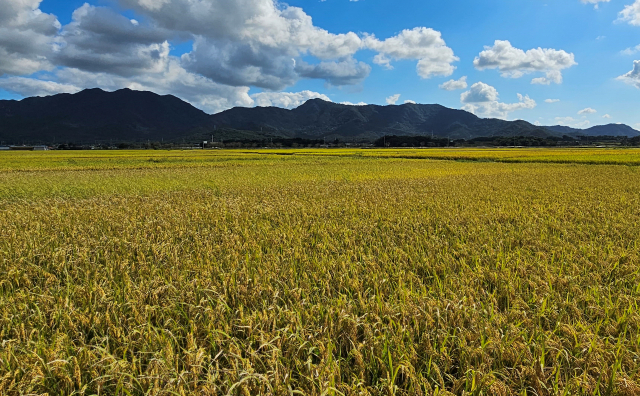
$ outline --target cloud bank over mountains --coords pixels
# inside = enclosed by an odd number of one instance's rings
[[[392,62],[400,60],[417,61],[416,72],[422,78],[451,75],[458,59],[442,38],[440,32],[424,27],[404,30],[396,36],[381,40],[371,34],[350,32],[335,34],[314,25],[312,18],[300,8],[285,5],[272,0],[120,0],[119,5],[136,13],[140,20],[131,20],[110,8],[86,4],[74,11],[71,22],[63,27],[54,15],[45,14],[39,8],[41,0],[0,0],[0,76],[9,76],[0,81],[0,87],[25,96],[69,92],[87,87],[147,89],[159,93],[173,93],[206,110],[213,112],[236,106],[249,106],[264,103],[290,103],[291,93],[277,92],[293,85],[301,79],[318,79],[332,86],[359,85],[366,79],[372,70],[372,66],[353,57],[361,50],[375,51],[373,63],[389,69],[393,68]],[[172,43],[193,43],[190,51],[178,57],[171,54]],[[264,90],[263,94],[249,95],[251,87]],[[34,78],[25,78],[37,72],[41,73]]]

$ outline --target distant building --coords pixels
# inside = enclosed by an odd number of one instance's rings
[[[46,146],[34,146],[33,150],[36,151],[47,151],[48,149],[48,147]]]
[[[7,146],[0,146],[0,151],[6,150],[10,150],[11,148]]]

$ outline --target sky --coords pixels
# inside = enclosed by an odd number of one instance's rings
[[[469,111],[479,116],[511,120],[522,119],[540,125],[564,125],[581,128],[610,123],[624,123],[640,130],[640,0],[290,0],[286,2],[259,0],[0,0],[0,100],[76,92],[96,87],[111,91],[126,88],[174,95],[211,114],[237,106],[277,106],[291,109],[314,97],[340,103],[385,105],[411,103],[434,103]]]

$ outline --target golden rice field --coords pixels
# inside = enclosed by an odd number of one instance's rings
[[[640,395],[640,150],[572,149],[490,149],[338,150],[0,152],[0,395],[432,395]]]

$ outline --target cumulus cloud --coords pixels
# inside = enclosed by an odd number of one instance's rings
[[[556,103],[560,101],[559,99],[546,99],[545,102],[548,103]]]
[[[236,42],[220,43],[204,37],[197,37],[191,52],[182,56],[181,60],[187,70],[204,76],[218,83],[234,86],[255,86],[266,89],[277,90],[295,84],[299,77],[296,71],[296,61],[290,56],[279,55],[277,50],[266,48],[255,48],[249,43]]]
[[[640,0],[636,0],[633,4],[625,6],[625,7],[619,14],[618,21],[622,22],[626,22],[632,25],[636,26],[640,26]]]
[[[498,91],[494,87],[484,83],[479,82],[472,85],[470,90],[461,94],[461,99],[462,103],[482,103],[486,102],[497,101],[499,96]]]
[[[611,0],[579,0],[584,4],[594,4],[594,8],[597,9],[599,8],[599,3],[604,2],[608,2]]]
[[[314,25],[311,17],[300,8],[282,5],[272,0],[214,0],[204,1],[182,0],[121,0],[120,3],[154,20],[159,26],[175,31],[182,31],[191,35],[205,37],[219,44],[238,42],[251,43],[257,52],[270,49],[290,56],[305,52],[322,59],[332,59],[353,55],[361,46],[361,38],[353,32],[342,34],[333,34]]]
[[[415,101],[411,100],[406,100],[405,99],[404,104],[418,104]]]
[[[577,120],[572,117],[556,117],[555,120],[558,125],[567,126],[572,128],[576,128],[580,129],[588,127],[590,125],[590,121],[588,120]]]
[[[526,74],[537,72],[545,73],[544,77],[534,78],[531,82],[534,84],[541,84],[548,85],[552,83],[558,84],[562,83],[562,70],[569,68],[576,65],[574,54],[561,50],[537,48],[526,51],[513,47],[509,41],[496,40],[493,47],[486,46],[485,48],[474,61],[474,65],[478,70],[493,69],[498,69],[503,77],[514,78],[519,78]]]
[[[517,95],[519,100],[518,102],[509,104],[499,102],[499,95],[497,90],[493,86],[479,82],[472,85],[470,90],[461,94],[461,102],[464,104],[463,109],[477,115],[487,117],[506,119],[509,113],[515,111],[525,109],[532,109],[536,107],[536,102],[528,96],[524,96],[520,94]]]
[[[578,112],[579,115],[592,114],[597,113],[597,110],[596,110],[592,108],[586,108],[579,111]]]
[[[618,77],[617,79],[622,81],[630,85],[633,85],[640,89],[640,60],[636,60],[633,65],[633,69],[629,72],[623,75]]]
[[[170,50],[170,46],[167,40],[171,37],[171,33],[165,30],[149,26],[143,26],[107,8],[90,6],[86,3],[72,14],[72,22],[64,27],[61,33],[62,42],[55,58],[57,65],[70,67],[93,72],[105,72],[123,76],[133,76],[141,73],[161,71],[167,64]]]
[[[78,92],[82,89],[72,84],[62,84],[55,82],[22,77],[9,77],[7,78],[0,79],[0,88],[23,96],[46,96],[61,93],[74,93]]]
[[[274,90],[278,90],[293,84],[300,78],[316,78],[325,79],[332,85],[357,84],[367,77],[371,67],[349,58],[362,48],[362,39],[356,33],[333,34],[314,25],[311,17],[300,8],[282,5],[272,0],[212,0],[208,1],[174,0],[151,1],[147,0],[121,0],[123,5],[131,8],[150,19],[159,27],[194,38],[193,50],[183,56],[182,61],[187,70],[200,74],[222,84],[237,86],[254,86]],[[323,61],[315,66],[304,65],[300,58],[309,54]]]
[[[368,104],[364,102],[353,103],[351,102],[346,101],[344,102],[340,102],[340,104],[354,106],[367,106]]]
[[[298,107],[309,100],[318,98],[330,102],[330,98],[323,94],[306,90],[298,93],[282,92],[263,92],[251,95],[251,98],[255,100],[255,105],[264,107],[275,106],[290,109]]]
[[[416,68],[419,76],[426,79],[435,76],[450,76],[456,68],[452,64],[460,59],[454,55],[453,50],[447,46],[440,33],[430,28],[421,27],[410,30],[405,30],[396,36],[381,41],[373,35],[367,35],[363,41],[365,47],[378,52],[373,62],[388,69],[394,68],[390,62],[400,60],[419,60]]]
[[[55,16],[44,13],[38,8],[42,0],[0,0],[0,76],[7,74],[12,75],[28,75],[43,70],[49,70],[54,67],[49,58],[53,54],[55,46],[55,38],[60,28],[60,24]]]
[[[451,80],[439,85],[439,88],[449,91],[459,90],[462,89],[466,89],[468,86],[466,79],[467,81],[467,76],[463,76],[458,80]]]
[[[602,116],[602,118],[607,119],[611,119],[611,116],[608,114],[606,114]]]
[[[389,105],[395,105],[399,99],[401,95],[402,94],[396,94],[386,98],[386,103]]]

